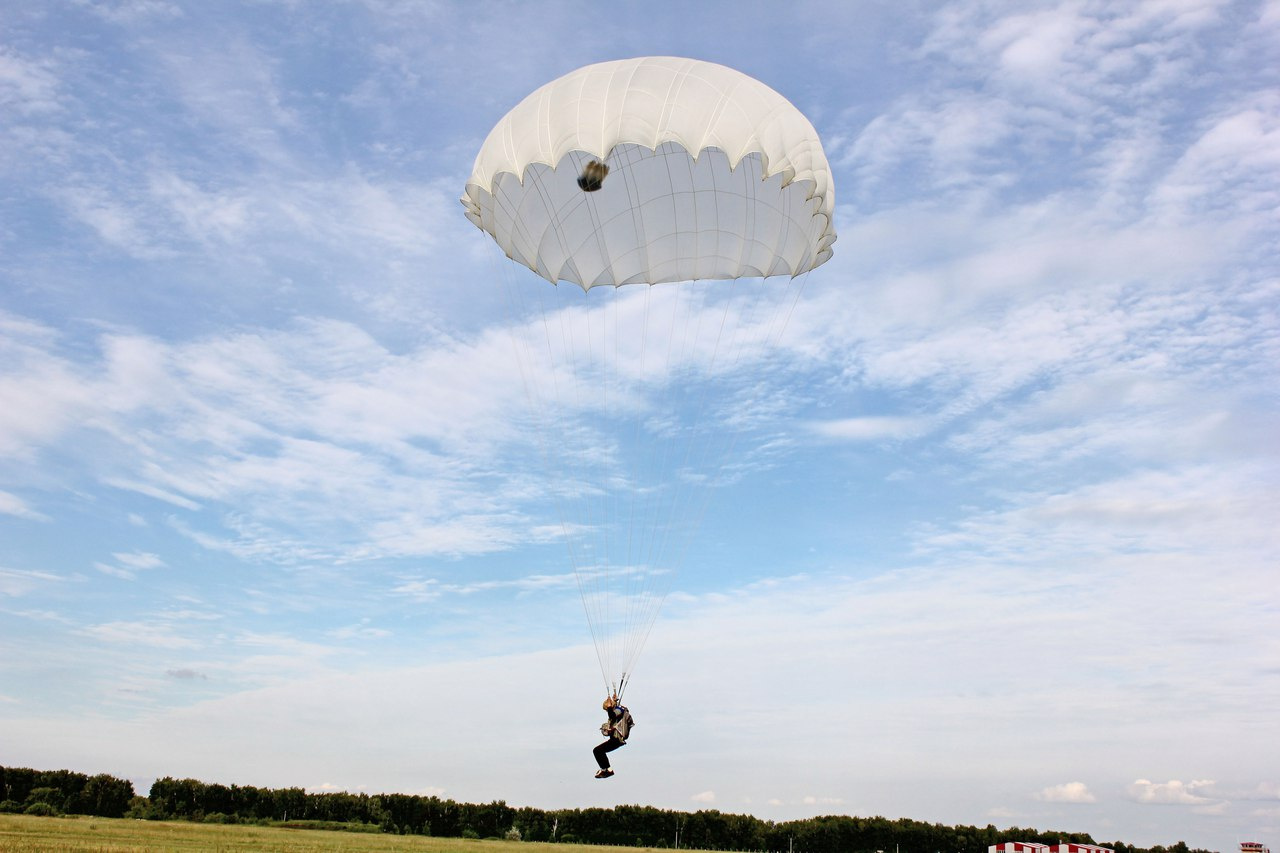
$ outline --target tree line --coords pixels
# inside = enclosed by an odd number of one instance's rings
[[[39,771],[27,768],[9,768],[0,766],[0,812],[21,812],[38,815],[79,814],[107,817],[123,817],[136,798],[132,783],[106,774],[88,775],[67,770]]]
[[[66,770],[50,771],[0,767],[0,811],[40,814],[78,814],[160,820],[178,819],[227,823],[292,823],[339,828],[374,829],[391,833],[662,848],[670,847],[741,851],[793,851],[799,853],[986,853],[988,846],[1008,841],[1096,843],[1088,833],[934,824],[914,820],[835,815],[781,822],[711,810],[682,812],[635,805],[601,808],[547,810],[508,806],[503,800],[484,804],[461,803],[437,797],[396,794],[310,793],[301,788],[271,789],[165,777],[154,781],[147,797],[136,796],[131,782],[103,774],[91,776]],[[1179,842],[1169,847],[1140,848],[1117,841],[1101,843],[1119,853],[1210,853]]]

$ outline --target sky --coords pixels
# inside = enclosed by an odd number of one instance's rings
[[[141,792],[163,775],[242,785],[421,794],[551,808],[644,804],[753,814],[772,821],[839,813],[1090,832],[1096,840],[1234,850],[1240,839],[1280,846],[1280,21],[1280,2],[1218,0],[863,2],[218,2],[60,0],[0,6],[0,764],[129,777]],[[776,88],[815,124],[832,167],[836,194],[835,257],[809,275],[755,396],[756,430],[726,452],[718,480],[625,696],[638,724],[608,783],[592,779],[602,680],[551,496],[562,476],[536,454],[501,285],[551,287],[508,264],[457,202],[487,131],[532,89],[587,63],[644,55],[690,56],[731,66]]]

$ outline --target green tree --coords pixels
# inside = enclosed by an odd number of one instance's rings
[[[132,783],[106,774],[98,774],[87,779],[80,796],[83,813],[97,816],[118,818],[124,815],[135,795]]]

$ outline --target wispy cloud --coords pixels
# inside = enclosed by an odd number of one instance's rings
[[[507,580],[489,580],[463,584],[442,582],[433,578],[408,578],[392,589],[393,593],[421,601],[430,601],[445,595],[457,595],[464,596],[499,590],[513,590],[517,592],[531,592],[549,590],[559,591],[577,588],[579,576],[570,573],[557,575],[535,575]]]
[[[39,571],[10,569],[0,567],[0,593],[12,597],[19,597],[47,584],[56,584],[65,582],[66,578],[49,572]]]
[[[37,60],[25,57],[10,49],[0,49],[0,104],[20,114],[47,113],[58,110],[60,106],[58,79],[54,62],[48,57]]]
[[[116,553],[112,555],[114,562],[110,563],[100,562],[95,562],[94,567],[103,573],[123,579],[130,580],[136,579],[138,572],[159,568],[165,566],[165,562],[157,555],[149,553]]]
[[[23,499],[9,492],[0,491],[0,514],[9,515],[34,521],[51,521],[50,517],[31,509]]]
[[[115,621],[91,625],[81,629],[82,633],[94,640],[115,645],[154,647],[170,649],[183,649],[196,648],[201,645],[200,641],[184,635],[173,625],[166,622]]]
[[[864,441],[897,440],[916,437],[928,430],[928,422],[919,418],[892,416],[865,416],[810,423],[810,429],[819,435],[830,439],[842,441]]]

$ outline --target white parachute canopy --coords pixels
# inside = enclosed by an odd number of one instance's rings
[[[828,164],[815,128],[790,102],[764,84],[727,67],[691,59],[649,57],[589,65],[543,86],[523,100],[493,128],[480,151],[462,199],[470,219],[493,237],[507,255],[552,282],[569,281],[584,287],[781,275],[795,276],[821,265],[832,255],[834,195]],[[591,158],[610,168],[601,193],[583,193],[576,180]]]
[[[606,686],[619,686],[631,671],[703,515],[713,485],[732,482],[749,461],[731,456],[741,436],[759,427],[767,352],[780,335],[806,275],[832,255],[834,194],[828,163],[814,127],[790,102],[764,84],[725,66],[684,58],[648,57],[595,64],[576,70],[534,91],[499,121],[484,141],[461,199],[469,219],[492,237],[507,257],[552,283],[570,282],[582,289],[541,286],[504,264],[506,295],[511,310],[515,361],[531,402],[548,488],[583,598]]]

